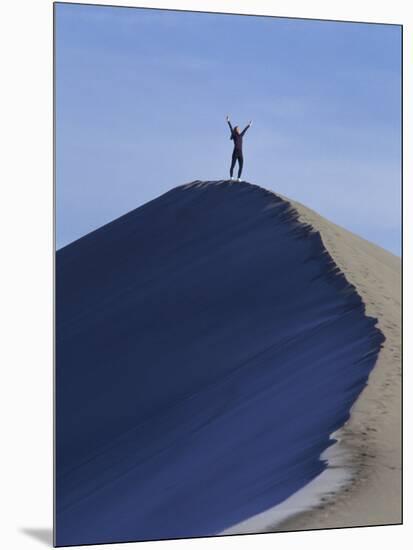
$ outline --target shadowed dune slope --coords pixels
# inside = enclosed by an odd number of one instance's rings
[[[384,338],[375,325],[376,319],[366,316],[363,301],[332,260],[314,228],[298,221],[297,212],[287,201],[253,184],[222,182],[195,182],[176,188],[58,251],[56,270],[56,346],[57,545],[213,535],[281,502],[324,470],[325,466],[319,455],[333,442],[329,436],[348,419],[350,408],[365,385]]]

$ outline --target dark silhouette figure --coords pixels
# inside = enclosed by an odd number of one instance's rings
[[[243,137],[248,129],[252,124],[251,120],[241,133],[239,126],[232,127],[231,123],[227,115],[226,119],[231,131],[230,139],[234,141],[234,146],[230,170],[230,176],[233,180],[233,172],[237,159],[238,161],[238,181],[240,181],[241,174],[242,172],[244,159],[243,158],[243,153],[242,149]]]

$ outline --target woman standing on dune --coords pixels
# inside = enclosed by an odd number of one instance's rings
[[[231,181],[233,178],[233,172],[237,159],[238,161],[238,181],[242,181],[240,179],[243,167],[243,154],[242,147],[243,137],[248,129],[252,124],[252,119],[241,133],[239,126],[232,127],[231,123],[227,115],[226,119],[231,131],[230,139],[234,141],[234,146],[230,170],[230,175]]]

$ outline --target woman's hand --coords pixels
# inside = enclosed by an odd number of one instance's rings
[[[249,126],[251,126],[253,121],[251,119],[249,122]]]
[[[229,122],[229,117],[227,114],[226,119],[226,121]]]

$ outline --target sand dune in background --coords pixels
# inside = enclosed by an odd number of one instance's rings
[[[259,532],[400,522],[400,266],[396,257],[338,227],[302,206],[248,182],[196,181],[174,189],[57,251],[56,382],[57,543],[61,545],[202,536],[237,530],[237,526],[282,504],[333,468],[326,468],[323,453],[332,449],[330,435],[340,429],[339,457],[353,477],[339,492],[327,482],[323,505],[274,525],[271,519]],[[300,509],[314,506],[303,498]]]

